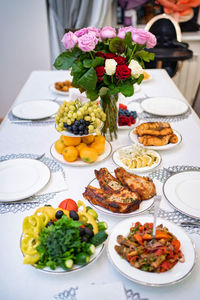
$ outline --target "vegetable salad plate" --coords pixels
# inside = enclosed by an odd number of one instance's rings
[[[134,134],[134,130],[130,130],[129,133],[129,137],[132,142],[137,144],[148,149],[157,150],[168,150],[175,147],[181,143],[182,139],[182,137],[180,133],[173,129],[174,135],[175,133],[178,138],[178,139],[177,143],[169,143],[165,145],[161,146],[145,146],[141,143],[140,143],[138,139],[138,136],[135,132]]]
[[[55,144],[52,145],[50,149],[50,152],[53,158],[57,160],[59,162],[66,165],[77,167],[83,167],[93,165],[98,163],[108,158],[112,151],[112,147],[110,143],[107,141],[105,141],[105,149],[103,153],[97,157],[97,160],[93,163],[90,164],[83,161],[79,159],[73,162],[69,162],[64,159],[62,155],[57,152],[55,148]]]
[[[108,242],[107,246],[107,250],[108,256],[110,260],[116,269],[126,277],[131,280],[135,282],[143,285],[152,286],[162,286],[174,284],[182,280],[190,274],[194,266],[196,256],[194,246],[190,238],[182,228],[166,220],[159,218],[157,220],[157,225],[163,224],[163,227],[167,227],[169,231],[178,239],[181,244],[180,248],[184,256],[184,262],[178,261],[170,270],[163,272],[159,273],[155,273],[138,269],[130,264],[127,260],[123,259],[115,250],[115,245],[117,245],[117,236],[119,235],[128,236],[130,229],[136,222],[140,222],[142,224],[149,223],[153,223],[153,216],[147,215],[132,217],[122,221],[115,226],[111,232]]]
[[[50,178],[50,171],[48,167],[43,163],[39,161],[32,159],[15,159],[11,160],[0,162],[0,201],[5,202],[21,200],[29,197],[33,195],[39,191],[49,182]]]
[[[199,197],[200,175],[200,171],[183,171],[185,172],[178,173],[171,176],[166,180],[163,186],[163,191],[166,198],[173,206],[181,212],[191,217],[195,218],[200,219],[200,204]]]
[[[59,109],[59,105],[53,101],[43,100],[38,100],[34,101],[24,102],[19,104],[13,108],[12,112],[14,116],[20,118],[20,119],[35,120],[44,119],[52,116],[57,113],[58,109]]]
[[[136,210],[132,212],[128,213],[119,213],[113,212],[104,208],[101,206],[96,205],[91,202],[92,201],[87,200],[89,203],[94,209],[99,211],[105,214],[112,216],[122,217],[126,217],[131,216],[138,215],[150,209],[153,204],[154,200],[152,197],[151,199],[147,200],[141,202],[139,208]],[[100,188],[98,180],[95,178],[87,185],[93,187]],[[157,182],[155,179],[154,182],[156,186],[156,191],[157,189]],[[114,173],[111,172],[112,175],[115,176]]]
[[[130,172],[138,173],[147,172],[152,170],[159,166],[161,162],[161,157],[159,153],[153,150],[148,150],[142,153],[135,157],[131,154],[132,150],[132,146],[124,146],[126,147],[121,147],[114,151],[112,156],[113,160],[119,167],[123,167],[125,169]],[[144,149],[146,148],[142,148],[142,150]]]
[[[188,106],[186,103],[175,98],[163,97],[152,97],[142,101],[141,106],[142,108],[145,112],[160,116],[174,116],[184,114],[188,110]]]

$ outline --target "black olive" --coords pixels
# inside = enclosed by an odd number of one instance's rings
[[[71,210],[69,214],[72,219],[75,220],[79,220],[79,217],[76,211],[72,210]]]
[[[84,232],[85,230],[85,234],[89,236],[90,238],[94,236],[93,230],[91,228],[87,227],[85,227]]]
[[[43,206],[47,207],[51,207],[51,205],[50,204],[46,204]]]
[[[85,228],[79,227],[80,232],[80,236],[83,236],[85,233]]]
[[[64,213],[62,210],[59,210],[56,212],[56,216],[55,214],[56,219],[58,219],[63,218],[61,217],[65,214]]]
[[[83,237],[82,235],[81,241],[84,242],[88,242],[89,241],[89,237],[85,235]]]
[[[50,222],[47,223],[46,226],[47,227],[51,226],[49,225],[54,225],[54,223],[50,221]]]

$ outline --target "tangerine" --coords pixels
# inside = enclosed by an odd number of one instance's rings
[[[97,160],[98,155],[95,149],[91,148],[87,146],[85,147],[83,147],[80,152],[80,157],[84,162],[88,163],[92,163]]]
[[[97,142],[102,142],[103,143],[104,142],[105,144],[105,137],[102,135],[99,135],[95,136],[95,137],[94,141]]]
[[[92,144],[90,143],[94,142],[95,137],[93,135],[89,135],[89,136],[82,137],[82,142],[86,144]]]
[[[61,140],[57,140],[54,145],[56,151],[60,154],[62,154],[62,153],[66,146],[65,145]]]
[[[105,143],[104,142],[100,142],[96,141],[94,142],[89,146],[94,149],[95,149],[98,155],[102,154],[104,152],[105,148]]]
[[[69,147],[66,147],[62,153],[63,157],[67,162],[71,162],[75,161],[78,157],[78,149],[77,151],[76,147],[72,146],[67,146]]]
[[[76,145],[76,150],[77,148],[79,154],[80,156],[80,152],[83,147],[87,147],[88,146],[84,143],[80,143],[77,147]]]
[[[81,140],[81,138],[79,137],[75,137],[65,136],[63,137],[64,143],[66,146],[76,146],[80,144]]]

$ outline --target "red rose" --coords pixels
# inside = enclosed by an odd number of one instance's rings
[[[126,63],[127,63],[127,59],[126,58],[121,56],[118,56],[113,58],[117,63],[118,65],[122,65]]]
[[[96,54],[96,57],[100,57],[104,58],[104,54],[100,51],[96,52],[95,56]]]
[[[115,57],[116,57],[116,55],[112,53],[104,53],[104,57],[107,59],[111,59]]]
[[[105,72],[105,70],[104,66],[99,66],[95,68],[96,73],[98,80],[98,81],[102,81],[103,78],[102,78]]]
[[[127,65],[123,64],[125,65],[117,65],[116,70],[116,77],[121,80],[124,80],[130,77],[131,75],[131,69],[128,68]]]

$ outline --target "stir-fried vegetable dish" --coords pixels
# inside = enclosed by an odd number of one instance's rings
[[[153,272],[159,273],[167,271],[171,269],[179,262],[184,262],[184,256],[180,248],[181,245],[179,240],[165,227],[164,228],[162,224],[156,227],[156,235],[155,240],[152,239],[153,223],[145,223],[143,226],[140,222],[136,222],[134,226],[130,228],[130,231],[127,238],[121,235],[117,236],[117,242],[121,245],[115,245],[115,249],[118,254],[123,258],[127,260],[130,264],[136,268],[144,271]]]

